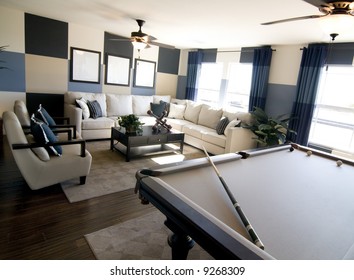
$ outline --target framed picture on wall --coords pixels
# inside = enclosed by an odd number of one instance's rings
[[[71,47],[71,58],[70,81],[75,82],[100,83],[100,72],[101,52],[83,49]]]
[[[134,87],[154,88],[155,84],[155,74],[156,62],[138,59],[135,59],[135,68],[134,83]]]
[[[131,62],[130,58],[118,56],[107,54],[106,61],[106,68],[105,83],[108,84],[112,85],[129,86],[130,80],[130,68]]]

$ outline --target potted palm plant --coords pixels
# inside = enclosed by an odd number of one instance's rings
[[[141,130],[141,126],[145,124],[141,122],[140,122],[139,118],[133,114],[128,114],[130,115],[126,115],[118,117],[118,122],[120,126],[125,128],[127,134],[128,133],[136,133],[136,132]]]
[[[290,133],[296,134],[296,132],[288,128],[289,121],[293,118],[289,117],[284,117],[285,115],[280,116],[276,118],[273,118],[267,115],[261,108],[255,107],[254,111],[250,112],[254,118],[254,122],[250,125],[242,126],[249,129],[257,136],[256,140],[260,146],[271,146],[275,145],[284,144],[286,141],[287,134]]]

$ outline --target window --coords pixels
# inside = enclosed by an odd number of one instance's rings
[[[221,107],[228,109],[235,109],[238,111],[248,111],[249,98],[251,85],[252,69],[252,64],[244,63],[229,63],[226,74],[223,73],[224,69],[224,65],[221,63],[202,63],[198,87],[198,94],[197,101],[208,104],[212,106]],[[222,76],[227,76],[228,80],[226,84],[227,88],[221,86]]]
[[[219,106],[219,99],[223,67],[222,63],[202,63],[198,86],[198,92],[197,101],[208,104],[212,106]]]
[[[354,90],[351,85],[354,75],[354,67],[350,66],[337,65],[335,66],[330,66],[327,71],[323,69],[321,74],[314,114],[311,127],[309,139],[310,144],[326,147],[341,152],[352,154],[354,153]]]
[[[228,109],[233,108],[237,108],[238,111],[248,112],[249,99],[251,86],[252,72],[252,64],[248,63],[229,63],[228,80],[228,84],[223,106]]]

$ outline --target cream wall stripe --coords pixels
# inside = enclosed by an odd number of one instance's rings
[[[25,52],[25,46],[24,23],[24,13],[20,11],[1,7],[0,10],[0,46],[7,46],[6,51],[16,52],[23,53]]]
[[[47,93],[65,93],[68,89],[68,76],[69,78],[68,69],[68,60],[56,58],[41,56],[27,54],[25,55],[26,71],[26,92]]]

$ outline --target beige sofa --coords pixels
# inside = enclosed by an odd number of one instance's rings
[[[220,109],[215,109],[205,104],[201,104],[188,100],[182,100],[174,99],[169,96],[156,95],[152,96],[125,95],[115,94],[93,93],[77,92],[66,92],[64,98],[64,111],[65,117],[69,117],[72,124],[76,125],[78,133],[86,140],[95,139],[110,138],[111,131],[111,127],[118,126],[118,116],[130,114],[136,114],[146,126],[155,124],[155,118],[148,116],[147,111],[151,108],[150,103],[158,104],[161,100],[170,103],[170,110],[167,121],[174,129],[185,133],[185,143],[189,144],[198,148],[205,147],[207,151],[213,154],[220,154],[239,151],[256,147],[255,135],[249,130],[241,127],[240,122],[249,124],[252,120],[251,114],[240,112],[233,112]],[[83,110],[76,105],[76,101],[82,98],[89,101],[97,100],[100,105],[102,112],[102,117],[96,119],[83,117]],[[217,133],[216,128],[221,118],[226,117],[231,123],[221,135]],[[233,125],[240,124],[236,127]]]

